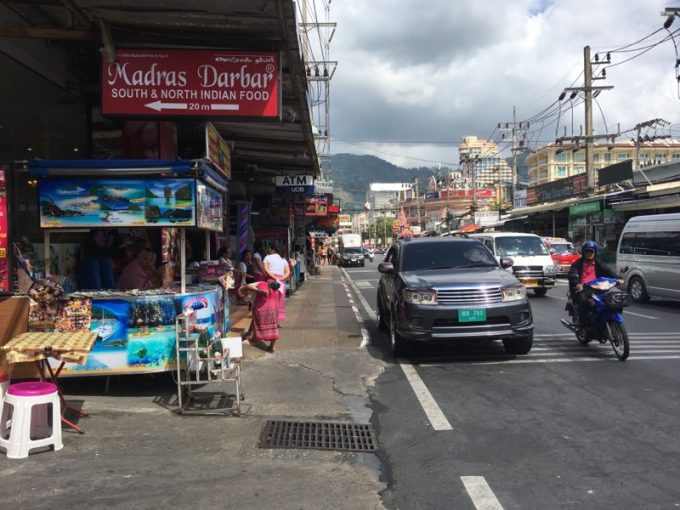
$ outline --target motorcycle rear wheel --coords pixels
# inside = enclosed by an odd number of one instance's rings
[[[629,355],[629,338],[625,327],[623,323],[610,322],[609,327],[611,334],[610,341],[617,358],[622,361],[625,361]]]

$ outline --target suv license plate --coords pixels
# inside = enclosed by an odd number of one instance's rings
[[[459,309],[458,312],[458,322],[469,322],[486,321],[486,309]]]
[[[523,280],[522,282],[525,287],[534,287],[538,286],[538,281],[534,279],[529,279],[531,280]]]

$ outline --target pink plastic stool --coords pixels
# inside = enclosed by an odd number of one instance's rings
[[[4,399],[0,421],[0,448],[6,449],[7,458],[27,458],[31,449],[52,445],[55,451],[63,448],[61,429],[61,406],[57,388],[54,384],[46,382],[24,382],[10,385]],[[51,425],[49,421],[48,406],[51,405]]]

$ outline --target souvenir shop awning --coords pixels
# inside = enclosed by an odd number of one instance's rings
[[[160,173],[169,173],[177,175],[185,175],[192,172],[192,160],[149,160],[32,160],[28,162],[29,174],[37,176],[81,176],[86,175],[92,177],[99,175],[108,177],[115,176],[156,175]]]

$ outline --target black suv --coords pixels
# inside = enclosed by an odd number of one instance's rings
[[[378,323],[381,329],[389,331],[392,349],[395,356],[408,355],[414,343],[432,340],[501,339],[507,352],[514,354],[527,354],[532,347],[534,326],[531,308],[524,287],[515,276],[504,269],[512,266],[512,258],[502,258],[499,264],[489,250],[478,240],[465,237],[430,237],[398,242],[391,247],[379,267],[381,275],[377,297]]]

